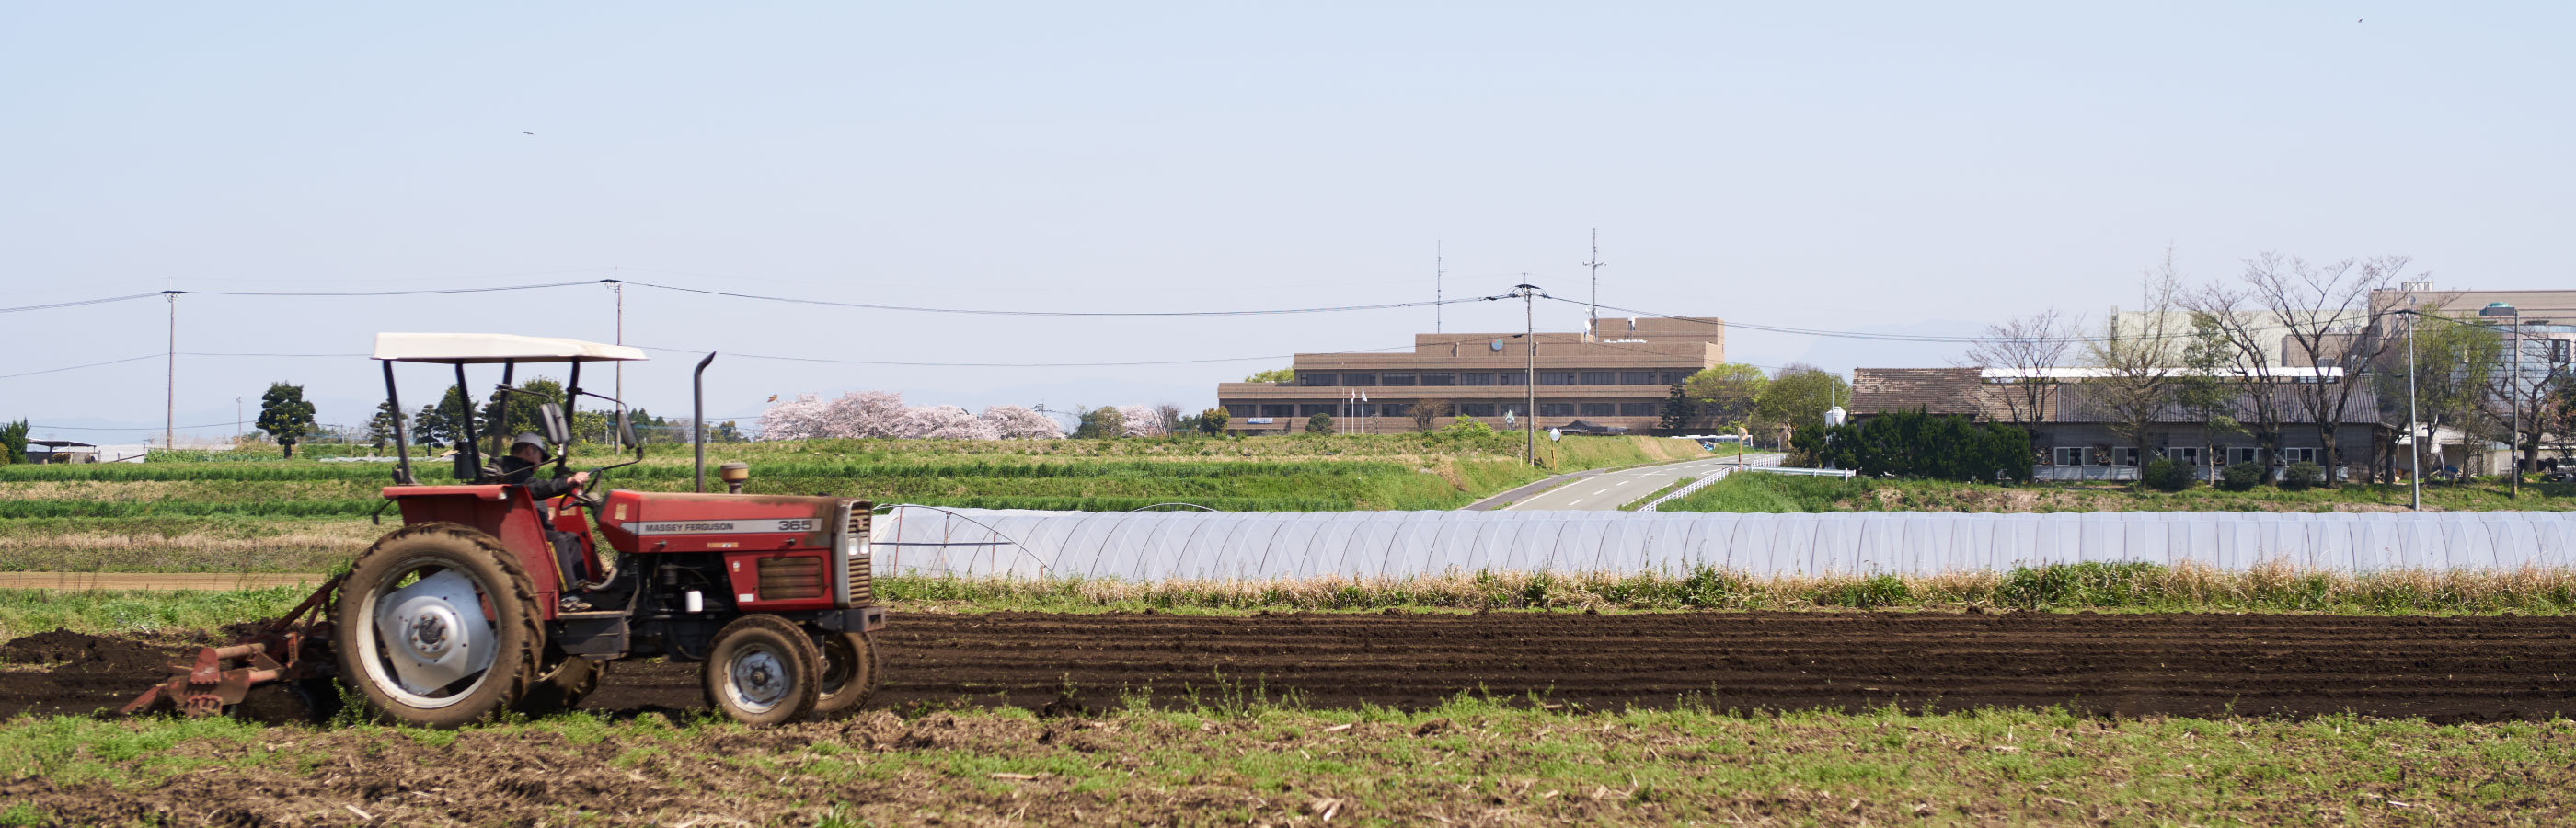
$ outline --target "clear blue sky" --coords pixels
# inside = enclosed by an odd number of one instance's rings
[[[2051,306],[2100,316],[2170,244],[2193,280],[2232,278],[2241,258],[2268,249],[2325,259],[2400,252],[2452,288],[2570,287],[2572,7],[2562,4],[1854,4],[972,4],[258,5],[17,4],[0,24],[0,306],[174,288],[260,290],[494,285],[617,276],[723,289],[933,305],[1107,310],[1279,307],[1427,299],[1435,241],[1446,246],[1451,295],[1499,292],[1526,278],[1560,295],[1582,296],[1586,227],[1601,226],[1604,303],[1808,327],[1957,333]],[[1039,362],[1214,358],[1400,345],[1432,323],[1428,309],[1242,320],[1008,320],[806,308],[629,291],[630,343],[856,359]],[[590,287],[467,299],[182,299],[181,351],[363,352],[375,330],[490,330],[609,339],[608,294]],[[869,368],[733,359],[711,372],[711,414],[753,413],[768,395],[883,387],[919,403],[1212,404],[1213,385],[1284,360],[1152,368]],[[327,422],[357,422],[380,393],[365,359],[182,358],[178,392],[181,423],[221,421],[274,378],[308,382]],[[156,300],[0,317],[1,374],[160,352],[165,308]],[[163,369],[148,361],[0,381],[0,416],[69,425],[160,425]],[[1736,333],[1731,355],[1756,364],[1942,365],[1957,348]],[[685,360],[668,356],[628,375],[629,396],[660,412],[686,407]],[[1449,330],[1518,328],[1519,307],[1452,307]],[[1572,328],[1578,309],[1543,305],[1541,325]],[[423,370],[406,397],[424,402],[436,379]]]

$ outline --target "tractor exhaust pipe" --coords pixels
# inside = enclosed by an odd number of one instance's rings
[[[694,492],[705,493],[705,461],[706,429],[704,421],[703,388],[703,374],[717,354],[711,352],[697,364],[693,376],[693,412],[692,421],[694,449]]]

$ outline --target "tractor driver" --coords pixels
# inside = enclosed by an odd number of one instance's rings
[[[536,471],[552,459],[543,436],[533,433],[522,433],[516,439],[509,453],[497,463],[503,485],[524,485],[533,499],[542,502],[570,494],[578,494],[591,477],[587,471],[576,472],[566,478],[535,479]],[[584,556],[576,534],[554,529],[549,515],[545,529],[568,592],[587,577],[583,567]]]

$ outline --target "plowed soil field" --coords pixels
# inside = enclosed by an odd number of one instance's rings
[[[1425,707],[1462,692],[1538,697],[1579,708],[1703,704],[1722,709],[1860,708],[1896,704],[1912,711],[2060,704],[2090,714],[2368,715],[2471,722],[2576,714],[2576,618],[2486,617],[2457,618],[2240,615],[1785,613],[1176,616],[997,613],[993,614],[896,614],[885,634],[887,681],[876,706],[1010,703],[1035,708],[1104,708],[1146,691],[1161,703],[1294,696],[1311,706]],[[0,644],[0,715],[110,709],[160,678],[152,667],[182,650],[181,639],[106,639],[56,632]],[[623,712],[697,708],[700,701],[695,664],[618,663],[584,708]]]

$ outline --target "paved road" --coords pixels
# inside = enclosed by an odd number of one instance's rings
[[[1580,478],[1543,493],[1522,499],[1504,508],[1512,510],[1614,510],[1654,493],[1677,481],[1700,476],[1737,462],[1735,454],[1729,453],[1709,459],[1647,467]],[[1782,455],[1747,453],[1744,462],[1753,465],[1776,465]]]

